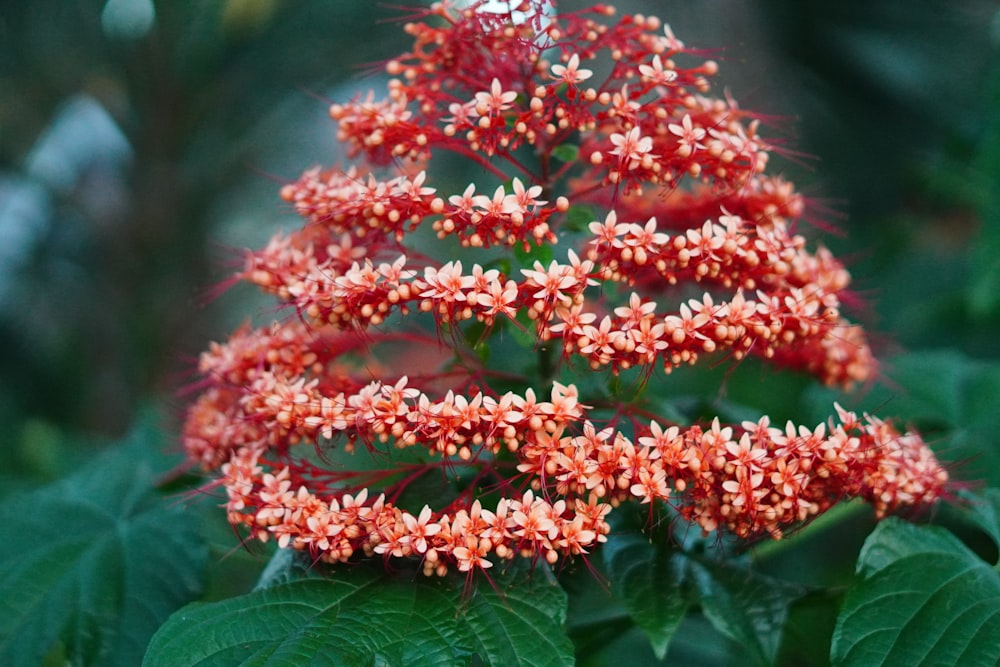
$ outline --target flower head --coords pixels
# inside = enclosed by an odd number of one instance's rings
[[[594,73],[590,70],[580,68],[580,59],[578,54],[574,53],[567,62],[566,65],[556,64],[551,67],[552,74],[564,82],[572,86],[582,82],[592,77]]]
[[[295,311],[282,324],[242,328],[201,355],[204,390],[189,411],[183,437],[190,458],[219,477],[230,522],[252,537],[336,563],[364,556],[420,559],[426,574],[479,571],[518,555],[551,563],[585,555],[608,538],[607,514],[622,502],[669,503],[683,519],[707,532],[722,529],[741,538],[776,537],[852,495],[870,501],[879,516],[940,498],[948,477],[920,436],[842,409],[825,425],[776,428],[767,417],[737,424],[672,424],[649,413],[670,402],[662,375],[707,356],[738,361],[750,355],[842,387],[871,379],[876,364],[862,331],[840,312],[850,275],[828,250],[812,250],[794,226],[805,205],[791,184],[766,172],[771,147],[759,134],[759,120],[728,99],[710,96],[717,65],[685,47],[658,19],[636,15],[614,19],[606,6],[554,16],[537,0],[501,15],[474,1],[469,9],[438,2],[405,28],[415,45],[386,66],[391,78],[384,100],[371,94],[330,108],[355,165],[345,169],[310,169],[280,192],[304,225],[248,255],[238,275]],[[405,493],[437,479],[452,501],[415,512],[395,504]],[[449,194],[437,167],[444,152],[465,160],[474,181]],[[379,466],[350,466],[363,451],[377,453]],[[415,447],[424,454],[399,458],[386,452]],[[647,386],[660,393],[654,403],[642,398]],[[486,503],[485,487],[502,496]]]

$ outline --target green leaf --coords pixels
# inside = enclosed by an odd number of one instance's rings
[[[579,147],[572,144],[561,144],[553,149],[551,153],[553,157],[563,162],[572,162],[576,160],[579,154]]]
[[[306,553],[290,549],[277,549],[267,563],[261,573],[254,590],[261,590],[303,579],[319,576],[319,570],[311,566]]]
[[[802,588],[760,575],[731,563],[692,563],[692,574],[698,590],[703,613],[717,630],[735,641],[745,649],[747,662],[763,665],[772,665],[779,646],[782,629],[787,619],[790,605],[804,593]]]
[[[541,244],[532,244],[527,251],[521,244],[515,244],[513,248],[515,256],[523,267],[533,267],[536,261],[547,267],[554,257],[553,249],[551,245],[545,243]]]
[[[788,621],[782,630],[781,645],[774,664],[785,666],[818,665],[826,664],[829,660],[831,640],[842,598],[838,593],[825,590],[816,590],[797,600],[790,606]]]
[[[651,541],[639,534],[618,533],[612,535],[603,547],[605,562],[615,595],[621,600],[634,621],[648,636],[658,659],[665,656],[671,640],[690,608],[700,606],[702,614],[716,630],[743,647],[745,661],[761,665],[771,665],[777,652],[782,629],[787,619],[789,605],[804,594],[804,589],[751,571],[743,561],[718,561],[677,549],[661,538]]]
[[[895,357],[886,363],[886,370],[893,384],[887,391],[879,391],[874,401],[889,401],[889,407],[893,412],[921,422],[935,422],[949,429],[979,429],[983,427],[1000,427],[1000,413],[995,408],[997,399],[1000,395],[1000,364],[973,359],[957,351],[948,350],[914,353]]]
[[[463,329],[463,335],[465,340],[483,363],[488,363],[491,349],[487,338],[485,335],[487,330],[486,325],[482,322],[476,322]],[[506,320],[502,320],[494,327],[493,331],[499,331]]]
[[[132,666],[140,661],[149,638],[171,613],[200,594],[207,555],[197,518],[176,499],[165,499],[154,489],[154,471],[150,461],[163,446],[158,440],[152,445],[140,434],[133,441],[109,450],[70,477],[5,504],[5,531],[10,537],[0,541],[0,665],[37,665],[50,653],[65,655],[72,664]]]
[[[593,208],[586,205],[573,205],[567,210],[565,218],[562,224],[563,229],[576,232],[582,232],[588,230],[590,223],[596,221],[596,216]]]
[[[968,362],[961,354],[953,352],[923,352],[897,357],[887,363],[887,371],[894,382],[898,382],[901,388],[895,388],[891,409],[895,412],[901,410],[908,414],[916,416],[927,422],[934,421],[952,428],[960,426],[963,421],[963,399],[965,395],[963,387],[968,375]]]
[[[275,584],[244,596],[212,604],[194,603],[174,614],[154,637],[143,664],[150,667],[184,664],[215,665],[300,665],[305,661],[317,665],[468,665],[475,655],[487,665],[563,666],[573,662],[573,648],[565,633],[566,594],[537,568],[533,574],[524,567],[511,567],[509,573],[490,573],[495,587],[482,579],[470,590],[461,576],[430,580],[410,570],[389,573],[380,561],[337,569],[326,579],[311,579]]]
[[[968,503],[968,507],[963,507],[969,520],[982,530],[993,542],[996,547],[1000,548],[1000,489],[994,488],[987,488],[979,494],[968,491],[960,492],[960,496]]]
[[[636,624],[648,637],[657,658],[662,660],[666,654],[670,641],[687,612],[689,604],[684,595],[683,585],[685,578],[685,557],[659,541],[653,545],[646,536],[632,533],[616,535],[605,545],[602,552],[610,576],[614,594],[622,600],[626,609]]]
[[[952,554],[965,547],[956,537],[947,531],[932,527],[922,527],[892,519],[880,524],[865,543],[859,556],[857,567],[857,574],[863,577],[868,577],[904,558],[934,554]]]
[[[995,570],[980,559],[947,531],[934,527],[920,527],[889,518],[880,524],[867,541],[859,560],[857,580],[847,594],[834,632],[831,656],[834,665],[994,665],[1000,663],[1000,644],[995,640],[1000,634],[1000,578]]]

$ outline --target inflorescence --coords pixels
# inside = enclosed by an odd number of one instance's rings
[[[334,104],[330,111],[355,166],[307,171],[280,192],[305,223],[248,256],[239,276],[294,309],[296,317],[264,328],[245,327],[201,356],[204,391],[190,409],[183,437],[189,456],[219,476],[230,521],[256,540],[272,540],[332,563],[358,556],[420,557],[428,574],[481,569],[516,555],[553,562],[584,553],[607,538],[607,513],[621,502],[664,503],[705,532],[723,530],[743,539],[780,535],[850,496],[871,502],[878,517],[940,498],[948,477],[920,436],[836,406],[836,416],[814,428],[756,422],[681,426],[651,413],[637,391],[652,374],[695,363],[705,355],[739,360],[752,355],[844,388],[872,379],[876,365],[862,330],[840,314],[849,273],[825,248],[812,250],[793,228],[805,205],[791,184],[765,172],[773,147],[758,135],[759,120],[729,100],[709,96],[709,81],[718,69],[654,17],[622,16],[605,4],[578,13],[556,14],[551,3],[534,0],[502,13],[479,1],[466,8],[438,2],[405,26],[414,48],[388,63],[388,96]],[[447,507],[411,512],[395,504],[413,481],[436,474],[458,489]],[[635,398],[581,395],[581,377],[639,374]],[[464,158],[482,181],[449,192],[430,169],[443,153]],[[342,457],[360,445],[389,467],[347,471]],[[490,360],[488,350],[525,339],[519,359]]]

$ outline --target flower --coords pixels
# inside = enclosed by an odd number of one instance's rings
[[[675,135],[679,138],[677,144],[677,153],[683,157],[688,157],[697,149],[705,147],[698,142],[706,136],[706,131],[700,127],[694,127],[690,114],[685,114],[680,123],[673,123],[668,125],[668,129],[670,133]]]
[[[475,99],[476,103],[475,110],[478,115],[482,117],[486,117],[497,116],[502,112],[510,108],[517,97],[516,91],[503,91],[501,83],[499,79],[493,78],[489,92],[479,92],[475,94]]]
[[[432,515],[431,508],[425,505],[418,518],[404,512],[402,516],[407,533],[404,538],[416,553],[422,554],[427,552],[428,548],[427,540],[440,532],[443,527],[439,524],[430,522]]]
[[[627,165],[627,169],[634,169],[643,163],[644,159],[649,155],[653,145],[651,137],[641,137],[640,127],[633,127],[626,134],[616,133],[611,134],[609,138],[614,147],[609,154],[619,156],[621,162]]]
[[[659,54],[654,54],[651,64],[640,64],[638,67],[640,74],[651,82],[657,85],[666,85],[676,81],[678,74],[671,68],[665,68]]]
[[[560,64],[556,64],[551,67],[552,74],[566,83],[573,86],[586,80],[592,77],[593,73],[591,70],[579,68],[580,62],[579,54],[574,53],[568,60],[565,66]]]

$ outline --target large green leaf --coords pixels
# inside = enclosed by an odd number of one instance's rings
[[[603,554],[614,592],[623,602],[626,609],[638,627],[644,631],[651,643],[655,654],[661,661],[666,654],[670,641],[687,612],[689,605],[684,593],[685,575],[685,558],[675,550],[663,545],[662,541],[653,544],[645,536],[634,534],[615,535],[604,547]]]
[[[187,513],[179,501],[162,497],[154,488],[152,459],[158,455],[147,440],[154,439],[156,449],[161,445],[148,429],[130,442],[114,447],[71,476],[35,492],[10,500],[5,506],[4,539],[0,541],[0,665],[38,665],[50,654],[64,657],[70,664],[134,666],[140,661],[149,638],[170,613],[200,595],[207,552],[199,532],[197,516]]]
[[[805,592],[802,588],[752,572],[739,564],[706,561],[693,564],[692,575],[697,586],[702,612],[717,629],[743,647],[747,664],[772,665],[778,648],[790,605]]]
[[[672,546],[663,538],[651,541],[642,535],[623,533],[612,536],[604,547],[605,562],[614,593],[619,598],[637,626],[646,633],[658,658],[664,658],[672,638],[691,607],[699,607],[703,615],[717,631],[741,645],[747,662],[763,665],[773,664],[790,604],[804,593],[804,589],[751,571],[742,559],[726,561],[713,559],[695,552],[689,553]]]
[[[920,527],[889,518],[878,526],[869,538],[859,560],[857,581],[847,594],[833,635],[832,660],[834,664],[870,667],[874,665],[997,665],[1000,658],[1000,583],[997,571],[979,558],[949,532],[935,527]]]
[[[461,576],[429,580],[411,570],[388,573],[381,561],[336,569],[327,579],[311,578],[278,583],[237,598],[209,604],[195,603],[175,613],[154,637],[143,664],[149,667],[187,665],[361,665],[467,665],[476,655],[486,665],[564,666],[573,662],[573,648],[565,633],[566,597],[561,588],[546,576],[547,571],[512,567],[508,573],[491,573],[493,586],[482,577],[471,590]]]

